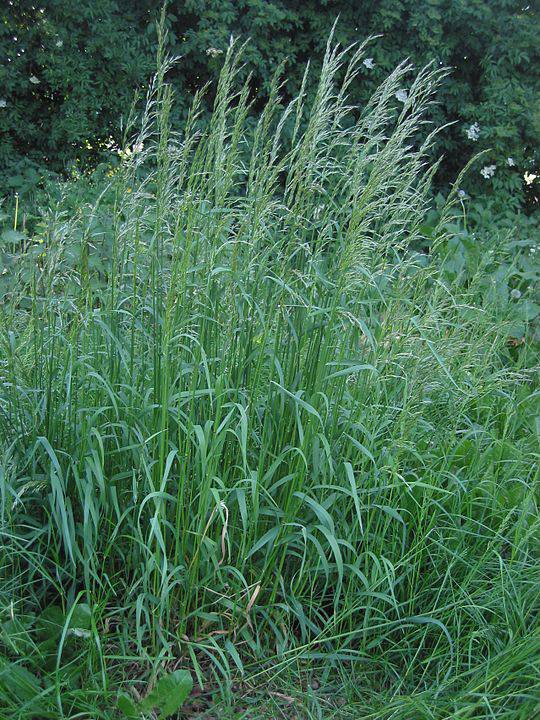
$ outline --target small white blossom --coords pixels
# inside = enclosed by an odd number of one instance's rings
[[[29,82],[35,85],[40,84],[40,80],[34,75],[33,75],[29,77]]]
[[[127,161],[131,157],[139,153],[141,153],[144,147],[143,142],[135,143],[132,147],[127,146],[123,149],[116,149],[113,143],[110,144],[111,149],[116,150],[121,159]]]
[[[520,299],[522,294],[519,289],[514,289],[512,290],[511,290],[510,294],[513,299]]]
[[[374,67],[374,62],[373,58],[365,58],[363,62],[364,66],[368,69],[373,69]]]
[[[483,167],[480,172],[482,176],[486,179],[491,178],[495,173],[496,167],[495,163],[491,165]]]
[[[466,131],[467,137],[472,140],[475,141],[479,140],[480,134],[480,127],[477,122],[474,122]]]
[[[408,99],[408,95],[407,90],[403,89],[399,89],[395,94],[395,96],[399,102],[405,103]]]
[[[58,40],[56,43],[56,47],[60,48],[63,47],[63,42],[62,40]]]
[[[223,50],[213,47],[211,47],[206,50],[206,54],[214,58],[222,54]]]
[[[459,198],[463,199],[467,198],[467,194],[463,189],[459,189],[457,193]]]
[[[508,157],[507,160],[507,162],[508,166],[513,167],[516,165],[515,161],[512,157]]]
[[[524,174],[524,178],[527,185],[532,185],[537,176],[536,174],[528,173],[527,172]]]
[[[4,99],[0,99],[0,108],[5,108],[7,105],[7,101]]]

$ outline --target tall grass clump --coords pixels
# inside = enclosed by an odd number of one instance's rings
[[[437,131],[427,120],[445,72],[429,66],[417,72],[405,61],[388,76],[365,107],[357,107],[348,89],[362,67],[365,45],[342,49],[330,39],[314,93],[307,78],[292,102],[282,102],[283,67],[278,68],[265,106],[254,126],[250,119],[253,92],[243,73],[241,46],[231,43],[215,90],[204,88],[196,96],[182,134],[172,131],[173,96],[165,77],[173,62],[162,51],[137,134],[129,127],[123,164],[94,203],[69,216],[61,208],[49,212],[32,279],[16,286],[0,308],[0,486],[2,663],[40,687],[24,701],[6,691],[0,706],[11,717],[75,717],[106,717],[113,705],[113,678],[134,684],[173,666],[189,668],[199,686],[220,689],[220,702],[229,702],[234,682],[300,703],[309,717],[430,718],[531,718],[539,696],[537,445],[533,418],[539,397],[530,354],[509,353],[504,315],[481,293],[481,279],[449,286],[438,272],[446,241],[443,220],[426,241],[424,223],[435,165],[429,160]],[[44,678],[40,617],[61,616],[48,685]],[[215,91],[214,109],[208,123],[201,115],[201,97]],[[77,256],[77,272],[64,271],[66,256]],[[75,682],[69,673],[78,663],[83,669]],[[443,218],[454,213],[451,197]]]

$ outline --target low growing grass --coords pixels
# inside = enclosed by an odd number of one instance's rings
[[[254,128],[249,120],[250,85],[237,83],[243,49],[231,45],[220,77],[211,121],[201,122],[199,94],[181,136],[170,131],[173,98],[164,77],[172,62],[161,56],[140,129],[120,169],[95,203],[74,214],[49,212],[31,276],[13,289],[0,308],[0,498],[3,582],[0,591],[0,716],[8,718],[116,718],[117,688],[142,697],[167,670],[189,669],[196,687],[185,710],[192,717],[292,717],[399,719],[532,718],[539,702],[538,425],[538,387],[533,344],[508,347],[508,317],[484,287],[482,266],[471,280],[448,283],[443,275],[448,222],[457,212],[452,194],[427,244],[423,229],[433,172],[428,160],[435,132],[426,119],[444,73],[428,66],[415,75],[405,62],[388,77],[365,108],[356,108],[347,90],[362,63],[364,46],[342,50],[329,41],[316,95],[281,104],[279,67],[266,106]],[[65,272],[66,261],[75,256],[78,270]],[[395,95],[406,86],[409,94],[402,104]]]

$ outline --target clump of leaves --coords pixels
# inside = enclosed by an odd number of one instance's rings
[[[161,677],[147,695],[140,701],[136,703],[126,694],[121,694],[118,699],[118,707],[127,718],[139,718],[143,714],[152,712],[157,714],[159,720],[164,720],[172,716],[180,709],[191,692],[193,685],[191,674],[186,670],[178,669]]]

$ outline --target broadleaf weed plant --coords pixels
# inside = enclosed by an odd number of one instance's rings
[[[47,657],[34,632],[41,613],[57,606],[65,615],[83,605],[92,620],[67,655],[69,621],[53,654],[53,686],[40,679],[22,706],[6,693],[0,707],[14,717],[35,717],[35,697],[43,717],[69,717],[81,687],[69,681],[69,666],[83,656],[88,691],[77,707],[81,717],[109,717],[112,676],[130,683],[173,665],[191,669],[198,683],[218,687],[224,703],[234,681],[260,688],[291,685],[309,717],[430,718],[530,718],[539,697],[537,450],[537,377],[531,354],[510,357],[504,320],[482,291],[481,277],[455,286],[443,278],[440,257],[426,250],[421,227],[430,205],[430,183],[436,168],[426,158],[436,133],[427,118],[445,71],[425,66],[409,81],[414,69],[405,61],[390,74],[363,109],[347,93],[364,59],[366,44],[342,49],[330,38],[313,98],[304,90],[288,105],[279,99],[285,70],[280,65],[255,128],[248,121],[252,93],[249,79],[240,82],[243,47],[231,42],[216,89],[213,116],[205,125],[199,112],[206,87],[197,94],[182,134],[173,133],[169,121],[175,105],[166,77],[173,63],[162,51],[137,134],[128,126],[124,162],[98,199],[75,216],[51,211],[46,239],[31,280],[18,286],[0,309],[1,344],[0,389],[3,661],[23,673],[28,659]],[[63,259],[75,251],[80,260],[76,271],[63,272]],[[430,235],[431,250],[445,241],[443,221]],[[105,244],[112,250],[105,266],[97,261]],[[24,644],[13,648],[17,622]],[[407,85],[406,100],[398,103],[396,93]],[[334,697],[348,698],[340,710]]]

